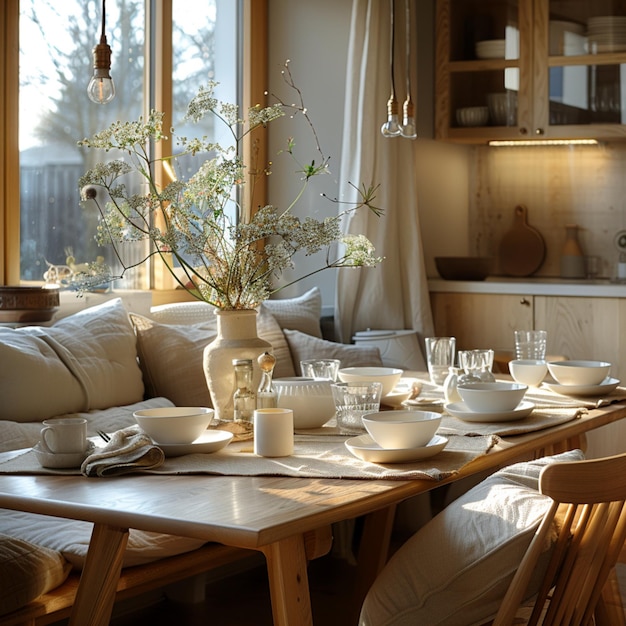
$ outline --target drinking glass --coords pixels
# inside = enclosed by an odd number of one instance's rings
[[[514,330],[515,342],[516,360],[545,360],[546,355],[547,331],[543,330]]]
[[[336,359],[309,359],[309,360],[300,360],[301,372],[302,376],[308,378],[312,378],[316,380],[330,380],[334,382],[336,381],[340,364],[340,360]]]
[[[363,415],[379,411],[382,387],[382,383],[377,382],[358,383],[336,383],[331,385],[332,392],[336,410],[336,416],[337,424],[342,434],[360,434],[366,430],[362,422]]]
[[[427,337],[425,341],[428,369],[432,383],[438,385],[443,385],[449,371],[449,368],[454,365],[456,342],[455,337]]]

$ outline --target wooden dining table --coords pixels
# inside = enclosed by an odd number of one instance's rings
[[[0,507],[53,516],[93,522],[93,530],[87,557],[70,620],[71,626],[103,626],[109,623],[129,528],[196,538],[262,552],[266,558],[274,623],[278,626],[312,625],[313,621],[307,573],[307,562],[329,551],[332,541],[331,524],[364,516],[358,560],[355,606],[359,606],[369,587],[386,562],[396,505],[406,499],[460,479],[517,462],[584,446],[585,432],[622,419],[626,416],[626,403],[622,402],[586,412],[572,421],[531,433],[501,438],[495,447],[466,465],[457,473],[442,480],[415,480],[302,478],[281,476],[131,475],[108,478],[88,479],[82,476],[36,475],[0,475]]]

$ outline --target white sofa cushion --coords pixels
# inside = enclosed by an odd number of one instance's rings
[[[0,534],[0,615],[15,611],[41,595],[61,585],[67,577],[71,569],[70,565],[60,553],[25,541]]]
[[[536,491],[540,470],[548,463],[584,459],[582,452],[573,451],[533,462],[516,464],[489,477],[456,500],[423,527],[397,551],[370,589],[362,608],[360,626],[411,626],[418,624],[441,626],[482,624],[495,614],[519,564],[552,499]],[[551,545],[546,545],[543,557],[530,585],[527,598],[535,594],[543,573]]]
[[[79,312],[61,320],[51,327],[0,328],[0,419],[24,422],[39,420],[72,412],[100,409],[137,402],[143,398],[144,389],[141,373],[137,361],[134,332],[120,298]]]
[[[284,329],[284,333],[291,355],[296,373],[301,376],[300,361],[314,358],[327,359],[339,359],[342,367],[375,366],[383,366],[378,346],[360,346],[329,341],[308,335],[301,332]]]
[[[274,316],[282,329],[296,330],[315,337],[322,338],[322,333],[320,321],[322,308],[322,299],[320,289],[315,287],[300,296],[290,298],[266,300],[263,304]]]

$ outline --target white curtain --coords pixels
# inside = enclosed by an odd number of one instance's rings
[[[386,104],[390,93],[390,14],[391,0],[353,0],[353,4],[348,62],[341,169],[342,199],[354,202],[358,196],[351,185],[380,183],[374,204],[386,210],[380,219],[365,208],[353,213],[345,226],[346,232],[365,234],[375,245],[378,255],[386,258],[376,268],[340,269],[337,278],[337,333],[341,341],[348,342],[356,331],[368,329],[415,329],[423,344],[423,337],[433,335],[433,325],[420,231],[417,201],[415,144],[416,140],[401,137],[387,138],[382,136],[380,129],[387,116]],[[404,65],[404,17],[396,19],[396,94],[401,108],[406,95]],[[417,103],[413,76],[413,100]],[[398,8],[404,10],[404,2],[398,2]]]

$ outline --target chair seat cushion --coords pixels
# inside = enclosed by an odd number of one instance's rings
[[[0,615],[14,611],[30,602],[39,596],[55,588],[63,583],[71,570],[71,566],[60,553],[23,540],[0,534]]]
[[[494,615],[535,532],[552,501],[537,490],[539,473],[547,463],[583,459],[580,450],[528,463],[520,463],[500,471],[486,479],[461,496],[424,526],[396,552],[370,590],[363,606],[360,626],[459,625],[481,624]],[[535,593],[544,571],[550,551],[549,543],[528,589],[528,598]]]

